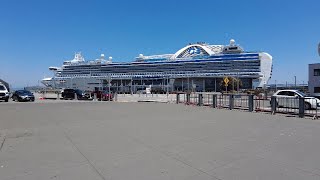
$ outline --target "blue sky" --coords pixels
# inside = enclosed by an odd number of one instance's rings
[[[272,80],[268,83],[274,83],[276,79],[278,83],[293,83],[295,75],[298,83],[307,82],[308,76],[308,64],[320,62],[317,52],[317,45],[320,40],[320,17],[319,13],[320,1],[316,0],[293,1],[259,0],[226,1],[206,0],[191,1],[165,0],[158,1],[144,0],[129,1],[129,0],[106,1],[90,0],[74,1],[70,0],[66,1],[58,0],[53,1],[45,0],[0,0],[0,60],[1,64],[0,77],[8,81],[15,87],[20,87],[28,85],[36,85],[44,76],[48,77],[52,75],[48,70],[48,66],[60,66],[64,60],[72,59],[74,52],[81,51],[87,59],[95,59],[102,53],[113,57],[113,61],[131,61],[140,53],[147,55],[175,52],[190,42],[207,42],[211,44],[228,44],[231,37],[247,51],[264,51],[270,53],[274,59],[274,70]]]

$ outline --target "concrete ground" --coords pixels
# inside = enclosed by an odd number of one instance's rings
[[[176,180],[252,180],[266,180],[275,179],[296,180],[320,179],[320,122],[304,119],[259,113],[254,113],[171,104],[159,103],[127,103],[105,102],[65,101],[55,101],[51,103],[42,101],[34,103],[0,103],[0,180],[50,180],[54,179],[73,180],[110,180],[163,180],[167,179]]]

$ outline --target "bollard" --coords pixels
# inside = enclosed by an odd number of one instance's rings
[[[273,96],[271,98],[271,113],[274,114],[275,114],[277,106],[277,103],[276,98],[277,97]]]
[[[60,98],[59,95],[59,91],[57,94],[57,100],[61,99]]]
[[[249,103],[248,101],[249,108],[249,112],[253,112],[254,106],[254,95],[248,95],[250,97],[248,99]]]
[[[200,93],[198,96],[198,106],[203,106],[203,94]]]
[[[213,108],[216,108],[217,106],[217,94],[213,94],[212,99],[212,104]]]
[[[186,95],[188,105],[190,102],[190,93],[188,93]]]
[[[74,94],[74,99],[77,100],[78,100],[77,94],[75,92]]]
[[[98,94],[94,93],[94,99],[92,100],[97,101],[97,95]]]
[[[300,97],[299,100],[299,117],[302,118],[304,117],[305,113],[305,101],[304,97]]]
[[[232,95],[229,95],[229,110],[232,110],[234,107],[234,95],[230,94]]]
[[[118,93],[115,93],[114,96],[114,101],[117,101]]]
[[[176,95],[176,104],[179,104],[180,100],[180,94],[178,92]]]

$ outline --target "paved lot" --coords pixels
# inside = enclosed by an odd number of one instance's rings
[[[122,180],[162,180],[166,179],[179,180],[206,180],[210,179],[235,180],[260,180],[281,179],[296,180],[320,179],[320,121],[316,121],[259,113],[251,113],[172,104],[156,103],[133,103],[56,101],[52,103],[47,103],[44,101],[36,103],[0,103],[0,180],[14,179],[31,180],[57,179],[74,180],[99,180],[103,179]]]

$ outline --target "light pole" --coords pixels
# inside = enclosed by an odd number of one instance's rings
[[[239,86],[240,80],[239,75],[238,73],[237,82],[237,93],[239,93]]]
[[[132,90],[133,82],[133,77],[131,75],[131,82],[130,87],[131,95],[133,95],[133,88]]]
[[[189,80],[189,76],[187,77],[188,85],[188,93],[190,89]]]
[[[216,76],[215,78],[215,93],[216,91]]]

